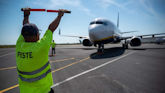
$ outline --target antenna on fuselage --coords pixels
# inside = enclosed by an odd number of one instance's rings
[[[118,13],[117,24],[117,28],[119,28],[119,11]]]

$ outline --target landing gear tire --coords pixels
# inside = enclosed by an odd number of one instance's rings
[[[102,49],[98,49],[97,51],[98,53],[102,53]]]

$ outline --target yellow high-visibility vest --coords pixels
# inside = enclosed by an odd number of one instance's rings
[[[49,63],[48,61],[48,57],[50,46],[52,39],[52,32],[49,30],[48,29],[42,39],[36,42],[25,42],[23,37],[21,34],[17,41],[16,46],[16,58],[18,77],[19,77],[18,79],[19,83],[20,93],[48,93],[50,90],[50,88],[53,84],[52,74],[50,68],[51,68]]]
[[[53,42],[51,44],[52,48],[55,48],[56,44],[57,43]]]

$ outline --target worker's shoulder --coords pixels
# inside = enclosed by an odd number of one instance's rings
[[[52,34],[51,30],[48,29],[48,31],[47,29],[44,35],[41,39],[42,40],[48,38],[52,38],[53,32]]]
[[[48,30],[47,28],[46,33],[50,33],[53,34],[53,33],[49,28]]]

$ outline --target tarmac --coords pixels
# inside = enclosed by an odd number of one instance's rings
[[[149,44],[144,44],[139,47],[131,47],[128,49],[122,49],[120,44],[109,44],[105,45],[105,49],[104,54],[100,54],[96,53],[97,48],[93,47],[85,47],[81,45],[57,45],[56,50],[56,55],[49,58],[51,66],[54,84],[52,87],[56,93],[165,93],[165,45]],[[15,48],[1,48],[0,51],[0,93],[19,93],[19,87],[17,77],[18,79],[16,68],[16,63]]]

